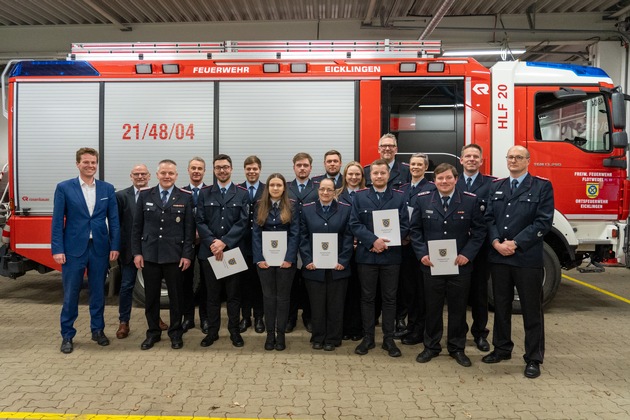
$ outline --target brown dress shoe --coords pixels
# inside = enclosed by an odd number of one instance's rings
[[[128,337],[130,329],[129,327],[129,323],[127,322],[121,322],[119,325],[118,329],[116,332],[116,337],[119,339],[123,339]]]
[[[169,327],[168,324],[164,323],[162,319],[160,318],[159,322],[159,326],[162,331],[164,331],[168,330]]]

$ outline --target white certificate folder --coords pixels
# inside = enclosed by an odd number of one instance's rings
[[[244,271],[248,269],[247,264],[240,249],[241,248],[236,248],[223,252],[223,257],[221,261],[217,261],[214,256],[209,257],[208,260],[214,273],[216,278],[219,279]]]
[[[287,250],[287,231],[281,231],[275,232],[271,231],[262,231],[262,251],[264,259],[269,266],[280,266],[284,261]]]
[[[390,209],[388,210],[381,210],[373,211],[373,221],[374,233],[377,237],[382,238],[389,239],[387,246],[401,246],[400,227],[399,214],[397,209]]]
[[[317,269],[334,269],[338,262],[338,238],[336,233],[313,233],[313,245],[312,249],[313,255],[313,263]]]
[[[459,274],[459,267],[455,264],[455,260],[457,257],[457,244],[455,239],[448,239],[446,240],[438,240],[428,241],[429,256],[432,263],[431,272],[432,275],[455,275]]]

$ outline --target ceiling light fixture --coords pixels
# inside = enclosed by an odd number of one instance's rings
[[[477,50],[455,51],[446,51],[441,55],[444,57],[458,57],[479,56],[500,55],[508,53],[512,55],[518,55],[523,54],[527,51],[524,49],[513,49],[508,51],[504,50]]]

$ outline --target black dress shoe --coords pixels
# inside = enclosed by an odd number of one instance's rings
[[[240,321],[239,326],[239,330],[241,333],[246,332],[249,327],[251,327],[252,323],[251,322],[251,318],[244,318]]]
[[[364,338],[360,344],[356,347],[354,353],[360,355],[366,355],[370,349],[374,349],[375,347],[374,339]]]
[[[326,351],[334,351],[336,346],[335,345],[330,343],[326,343],[325,345],[324,343],[323,350]]]
[[[285,331],[286,333],[290,333],[295,329],[296,325],[296,321],[294,320],[288,320],[287,325],[286,323]]]
[[[400,350],[396,345],[393,339],[389,338],[391,339],[385,339],[382,345],[382,349],[386,350],[387,351],[389,356],[392,357],[400,357],[402,353],[401,352]]]
[[[202,333],[207,335],[209,332],[210,324],[208,320],[206,319],[205,319],[201,321],[201,329]]]
[[[268,333],[267,338],[264,345],[264,349],[268,351],[271,351],[275,349],[275,334],[273,333]]]
[[[308,333],[312,333],[312,324],[310,320],[304,320],[303,319],[305,328]]]
[[[454,352],[450,353],[450,356],[456,360],[458,364],[464,367],[470,367],[472,364],[470,360],[465,354],[463,351],[457,351],[459,352]]]
[[[62,342],[60,349],[61,352],[65,354],[69,354],[72,353],[73,349],[73,344],[72,339],[63,339]]]
[[[498,363],[504,360],[508,360],[511,359],[511,354],[501,354],[495,351],[492,351],[492,352],[482,358],[482,362],[490,364]]]
[[[182,322],[182,327],[183,333],[185,333],[191,329],[195,328],[195,324],[193,320],[191,320],[187,319]]]
[[[99,331],[94,331],[92,334],[92,340],[97,342],[98,345],[103,346],[108,346],[110,343],[109,339],[107,338],[102,330],[97,330]]]
[[[240,333],[234,333],[230,335],[230,340],[232,341],[232,345],[235,347],[243,347],[244,345],[244,341]]]
[[[342,338],[342,340],[347,341],[345,340],[350,340],[351,336],[349,335],[343,335]]]
[[[218,335],[214,334],[208,334],[202,340],[200,344],[201,347],[207,347],[211,346],[214,342],[218,340]]]
[[[531,361],[527,363],[527,364],[524,371],[524,376],[531,379],[539,377],[541,373],[540,370],[539,362],[537,361]]]
[[[175,338],[171,338],[171,348],[174,349],[181,349],[183,346],[183,341],[181,337],[173,337]]]
[[[265,332],[265,324],[263,318],[256,318],[255,321],[254,325],[255,327],[255,332],[260,334]]]
[[[478,337],[474,339],[476,346],[480,351],[482,351],[486,352],[490,350],[490,346],[487,340],[483,337]]]
[[[320,342],[313,342],[312,344],[312,348],[315,350],[322,350],[323,348],[323,344]]]
[[[350,337],[352,341],[358,341],[362,339],[364,337],[360,335],[353,335]]]
[[[406,345],[415,345],[423,342],[423,340],[422,336],[418,334],[410,333],[401,339],[401,344]]]
[[[151,349],[154,345],[156,343],[160,341],[162,339],[159,337],[148,337],[142,342],[141,346],[141,350],[146,350]]]
[[[426,363],[428,362],[439,355],[439,352],[433,351],[426,348],[416,357],[416,361],[419,363]]]

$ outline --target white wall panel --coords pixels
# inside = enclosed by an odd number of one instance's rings
[[[263,167],[261,178],[264,182],[270,173],[280,172],[290,181],[295,177],[292,168],[292,157],[299,152],[309,152],[314,159],[312,176],[324,173],[323,156],[327,150],[335,149],[341,152],[344,163],[354,159],[355,111],[355,84],[351,81],[278,81],[274,82],[221,82],[219,89],[219,152],[229,154],[233,161],[235,181],[244,182],[243,162],[246,156],[254,154],[261,159]]]

